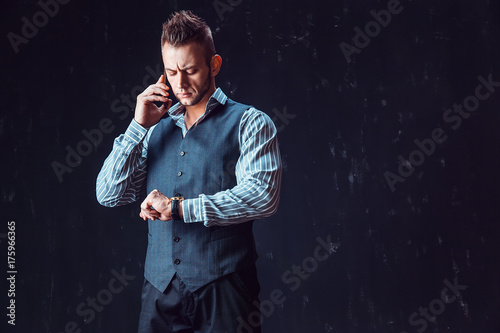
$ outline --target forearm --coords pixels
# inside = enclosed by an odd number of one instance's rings
[[[110,207],[127,204],[136,201],[142,195],[146,185],[146,152],[143,141],[148,131],[133,121],[128,128],[126,132],[115,139],[113,150],[107,158],[97,178],[96,187],[96,196],[99,203],[105,206]]]
[[[197,198],[183,200],[181,208],[185,223],[202,222],[208,227],[215,225],[226,225],[243,223],[252,220],[264,218],[273,215],[277,210],[279,202],[279,186],[269,184],[261,185],[248,183],[240,185],[228,190],[211,195],[201,195]]]
[[[279,202],[282,168],[275,127],[268,116],[260,112],[249,110],[242,119],[240,139],[240,155],[235,170],[237,185],[233,188],[210,195],[201,194],[198,198],[189,198],[183,202],[182,212],[185,223],[202,222],[207,226],[237,224],[256,219],[268,217],[276,212]]]

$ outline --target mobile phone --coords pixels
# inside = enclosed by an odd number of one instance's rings
[[[163,78],[161,82],[162,83],[166,84],[167,83],[166,76],[166,72],[164,69]],[[159,101],[155,101],[153,102],[157,107],[161,107],[162,104],[166,104],[164,103]]]

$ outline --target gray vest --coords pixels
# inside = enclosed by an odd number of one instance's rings
[[[190,128],[187,134],[183,139],[182,131],[170,117],[161,120],[154,129],[151,135],[148,148],[147,193],[157,189],[168,197],[181,196],[187,198],[197,198],[201,194],[210,195],[236,186],[235,166],[239,156],[239,126],[242,114],[250,107],[228,99],[224,105],[220,105],[210,112],[205,119],[195,126]],[[185,223],[181,220],[159,221],[148,220],[148,245],[145,266],[145,278],[161,292],[165,290],[175,273],[181,278],[189,290],[193,291],[218,278],[250,265],[254,265],[257,258],[252,230],[253,221],[224,227],[216,226],[207,228],[203,223]]]

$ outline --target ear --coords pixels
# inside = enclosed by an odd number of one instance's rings
[[[213,56],[211,60],[211,69],[210,67],[211,72],[211,76],[214,77],[218,74],[221,68],[222,60],[222,58],[217,54]]]

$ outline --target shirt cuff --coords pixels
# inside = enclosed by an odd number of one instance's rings
[[[147,134],[148,130],[142,126],[133,119],[127,129],[125,133],[125,136],[137,144],[141,142]]]
[[[183,219],[185,223],[203,222],[202,199],[200,198],[197,198],[193,199],[185,199],[182,204]]]

